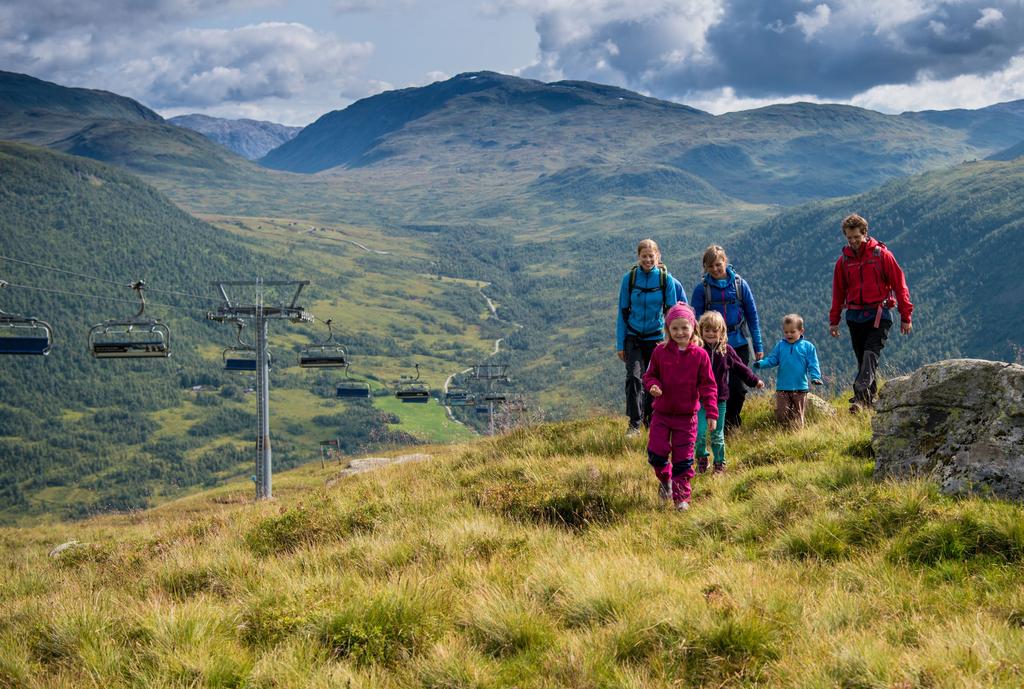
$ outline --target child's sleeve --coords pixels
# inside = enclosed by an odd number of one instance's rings
[[[742,360],[730,346],[727,351],[729,367],[731,371],[739,373],[744,383],[749,387],[755,387],[761,381]]]
[[[816,348],[813,343],[807,342],[808,350],[806,355],[807,363],[807,374],[812,381],[820,381],[822,377],[818,358]]]
[[[703,408],[708,419],[718,419],[718,388],[709,357],[701,350],[703,354],[698,372],[698,394]]]
[[[626,329],[626,325],[623,314],[624,310],[630,306],[630,298],[628,285],[629,281],[629,273],[627,272],[623,277],[620,286],[616,324],[616,351],[623,351]]]
[[[771,368],[779,365],[779,344],[777,343],[771,352],[759,361],[753,362],[753,367],[758,369]]]
[[[649,391],[651,387],[656,384],[661,388],[660,377],[660,352],[661,348],[659,344],[652,353],[649,365],[642,378],[643,387],[645,391]]]

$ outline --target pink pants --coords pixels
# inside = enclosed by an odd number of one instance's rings
[[[697,414],[687,415],[665,415],[654,411],[649,432],[648,448],[649,462],[653,468],[658,479],[663,483],[671,481],[673,502],[689,500],[691,494],[690,480],[694,477],[693,463],[694,451],[697,432]],[[670,454],[672,461],[668,462]]]

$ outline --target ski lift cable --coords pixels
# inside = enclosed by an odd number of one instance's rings
[[[76,272],[10,257],[0,255],[0,260],[4,260],[55,272],[116,285],[123,287],[125,283],[124,282]],[[178,295],[210,302],[219,303],[219,299],[172,290],[154,288],[147,285],[147,291]]]
[[[137,306],[139,301],[84,293],[25,285],[13,283],[8,283],[8,287],[20,288],[42,292],[89,298],[114,302],[129,303]],[[145,306],[155,306],[190,311],[202,311],[194,307],[189,307],[153,302],[147,301]]]

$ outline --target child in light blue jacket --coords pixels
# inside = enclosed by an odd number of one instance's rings
[[[784,339],[778,342],[770,353],[761,360],[753,362],[753,368],[761,369],[778,366],[779,370],[776,385],[776,402],[775,417],[779,423],[796,428],[803,428],[804,421],[809,378],[813,384],[821,385],[821,373],[815,346],[809,341],[803,338],[804,330],[804,321],[799,314],[788,314],[783,319],[783,331]]]

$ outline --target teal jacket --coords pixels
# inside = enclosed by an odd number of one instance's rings
[[[623,351],[627,334],[644,340],[659,341],[664,337],[664,308],[673,306],[678,302],[686,303],[685,293],[679,281],[670,274],[666,272],[666,290],[663,298],[661,287],[661,268],[656,266],[648,272],[638,269],[633,290],[629,290],[630,271],[626,271],[620,284],[616,333],[616,351]],[[625,309],[629,310],[628,323],[624,317]]]

